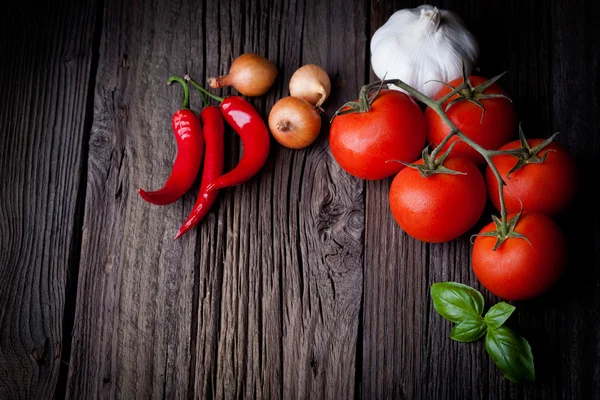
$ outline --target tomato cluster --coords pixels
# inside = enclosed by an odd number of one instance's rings
[[[410,96],[400,91],[387,90],[363,96],[363,101],[347,103],[333,120],[329,138],[332,155],[342,168],[354,176],[364,179],[381,179],[395,175],[389,193],[390,209],[396,221],[407,234],[421,241],[435,243],[450,241],[470,231],[482,217],[488,195],[495,207],[502,212],[503,217],[483,228],[474,241],[472,259],[473,272],[486,288],[498,296],[511,300],[527,299],[541,294],[557,281],[566,266],[566,241],[558,226],[550,217],[562,213],[572,201],[576,188],[576,170],[574,160],[564,148],[551,140],[521,138],[511,141],[516,134],[517,118],[515,108],[505,92],[496,82],[476,75],[452,80],[429,101],[424,113]],[[496,171],[504,182],[502,189],[505,206],[503,210]],[[484,174],[478,167],[488,160],[495,168],[488,166]],[[422,151],[426,139],[435,151]]]

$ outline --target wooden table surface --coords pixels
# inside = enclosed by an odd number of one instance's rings
[[[600,19],[589,1],[440,1],[435,5],[458,12],[481,45],[480,73],[489,77],[508,70],[500,84],[510,93],[528,135],[546,137],[559,130],[558,141],[576,157],[581,183],[576,203],[558,223],[567,235],[570,254],[568,271],[554,291],[534,300],[519,302],[509,325],[532,343],[537,375],[536,384],[516,385],[505,380],[487,355],[482,341],[464,345],[448,339],[451,325],[434,311],[428,291],[432,283],[450,280],[472,285],[484,293],[488,306],[498,300],[480,285],[471,271],[469,235],[449,243],[430,245],[408,238],[392,219],[387,200],[391,179],[365,182],[347,175],[333,160],[328,147],[328,121],[337,107],[356,96],[360,86],[374,79],[369,62],[369,37],[395,10],[420,4],[416,1],[303,0],[217,1],[152,1],[94,0],[57,2],[36,7],[26,2],[12,2],[0,18],[0,399],[217,398],[553,399],[600,399],[600,223],[596,196],[599,168]],[[181,89],[165,86],[168,76],[188,73],[200,80],[225,72],[233,59],[243,52],[257,52],[276,62],[280,74],[269,94],[251,101],[265,117],[276,100],[288,94],[287,83],[292,73],[304,63],[319,63],[329,72],[334,86],[318,141],[305,150],[291,151],[273,143],[269,160],[258,176],[238,187],[224,190],[205,221],[178,242],[172,239],[194,203],[197,186],[179,202],[163,207],[148,205],[136,194],[137,188],[158,188],[168,175],[176,149],[170,128],[170,115],[180,106]],[[242,147],[231,130],[226,131],[226,169],[236,164]],[[477,227],[490,221],[490,206]],[[193,107],[197,110],[200,102],[193,92]]]

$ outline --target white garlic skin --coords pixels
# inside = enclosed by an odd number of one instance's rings
[[[468,31],[459,17],[452,12],[439,9],[430,5],[423,5],[416,8],[396,11],[374,34],[371,40],[371,66],[379,79],[399,79],[431,98],[443,85],[436,82],[425,83],[432,80],[447,82],[462,76],[463,61],[469,75],[477,61],[479,53],[478,43],[473,35]],[[389,85],[393,89],[400,90],[397,86]]]

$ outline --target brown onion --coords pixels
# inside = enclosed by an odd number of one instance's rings
[[[272,108],[269,115],[268,122],[270,130],[277,142],[286,147],[294,149],[301,149],[311,144],[317,137],[320,131],[321,125],[321,118],[319,112],[309,103],[305,100],[293,96],[289,96],[279,100]]]
[[[275,80],[277,75],[277,69],[273,62],[259,55],[251,53],[247,53],[240,56],[234,60],[227,75],[218,77],[212,77],[208,79],[208,83],[212,88],[216,89],[228,86],[232,86],[239,92],[244,95],[253,97],[263,95],[271,87]]]
[[[330,94],[331,88],[330,78],[325,70],[316,64],[307,64],[298,69],[292,76],[290,80],[289,87],[290,95],[301,98],[318,107],[320,107]]]

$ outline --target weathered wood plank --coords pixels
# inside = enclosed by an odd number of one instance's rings
[[[199,285],[195,376],[195,396],[202,398],[211,397],[224,398],[278,395],[279,381],[272,382],[281,364],[277,341],[281,331],[278,311],[279,295],[279,281],[271,266],[272,225],[269,221],[268,209],[264,205],[271,190],[270,173],[273,164],[271,159],[259,176],[240,186],[222,191],[215,207],[218,211],[216,223],[208,220],[198,226],[198,243]],[[202,79],[226,73],[233,59],[245,51],[258,53],[273,59],[267,51],[266,6],[259,3],[224,2],[207,4],[206,14],[198,19],[204,27],[204,39],[197,42],[196,52],[202,57],[199,64],[192,65],[191,74]],[[227,129],[227,171],[236,165],[241,150],[239,140],[231,129]],[[260,111],[264,110],[264,98],[252,100]],[[265,340],[276,345],[274,350],[266,345],[263,353],[261,348]],[[226,89],[221,94],[233,94],[234,90]],[[273,317],[269,316],[270,308],[277,311]]]
[[[67,391],[67,398],[184,398],[188,395],[194,264],[194,248],[184,241],[172,241],[194,197],[190,194],[185,201],[162,207],[147,204],[135,193],[138,187],[153,189],[160,187],[169,175],[176,148],[170,125],[171,114],[181,106],[182,92],[178,86],[166,87],[166,81],[172,73],[183,75],[190,62],[191,5],[184,3],[105,1],[99,63],[95,89],[94,118],[90,141],[87,192],[74,338]]]
[[[53,5],[47,4],[34,9],[13,3],[4,9],[0,18],[0,157],[0,297],[0,399],[53,398],[59,374],[64,337],[68,338],[70,332],[62,332],[68,274],[78,260],[81,219],[78,197],[83,187],[81,177],[85,146],[86,102],[91,61],[95,10],[94,3],[62,2]]]
[[[223,270],[224,246],[227,235],[225,221],[226,204],[232,201],[233,191],[222,191],[208,216],[194,229],[181,239],[188,246],[196,244],[195,277],[193,302],[191,351],[192,355],[190,370],[190,392],[197,398],[216,398],[217,361],[217,346],[219,338],[219,328],[221,321],[221,305]],[[198,7],[190,13],[195,28],[190,28],[193,39],[191,43],[191,53],[190,74],[199,82],[205,82],[208,76],[216,76],[219,72],[221,53],[220,15],[218,7],[207,14],[208,5]],[[231,130],[226,128],[225,142],[228,153],[232,153]],[[225,169],[230,170],[233,166],[233,159],[227,154],[225,160]],[[222,18],[228,18],[230,14],[226,13]],[[230,45],[230,41],[225,41],[224,45]],[[222,26],[231,26],[227,23]],[[191,208],[188,204],[186,210]]]
[[[287,263],[283,264],[286,275],[283,285],[284,295],[284,398],[352,398],[355,393],[356,358],[359,318],[362,293],[362,277],[364,217],[363,181],[352,177],[343,171],[330,155],[327,137],[331,117],[337,109],[356,94],[356,90],[364,81],[365,72],[362,55],[366,53],[366,12],[364,3],[359,1],[345,2],[343,6],[322,1],[307,1],[304,10],[302,48],[302,64],[315,63],[322,65],[329,73],[333,82],[332,95],[328,101],[323,119],[322,134],[318,143],[310,148],[302,162],[303,169],[298,175],[297,166],[292,174],[291,187],[299,187],[298,196],[291,189],[290,204],[299,199],[298,210],[291,209],[298,219],[300,237],[281,247],[285,250],[300,245],[301,258],[297,268]],[[297,13],[290,14],[290,21],[297,20]],[[342,26],[344,34],[340,37]]]
[[[223,191],[216,222],[209,220],[198,229],[199,281],[195,395],[201,397],[245,397],[286,398],[352,397],[354,393],[355,354],[362,281],[361,275],[363,210],[362,183],[343,173],[330,157],[326,137],[329,125],[324,123],[320,139],[308,149],[297,151],[284,149],[274,142],[270,160],[258,177],[237,188]],[[276,100],[288,94],[287,83],[297,67],[310,62],[321,64],[332,76],[335,85],[323,121],[328,121],[334,111],[363,83],[364,67],[346,63],[347,54],[364,54],[364,10],[360,3],[341,10],[316,2],[265,2],[246,4],[219,2],[219,11],[205,14],[205,66],[193,66],[192,73],[207,76],[225,72],[233,59],[243,52],[258,52],[275,61],[279,69],[279,76],[274,88],[263,98],[251,100],[265,116]],[[348,36],[344,44],[338,44],[332,26],[346,26]],[[232,139],[230,148],[237,152],[236,139]]]
[[[598,345],[598,308],[600,293],[597,289],[599,244],[597,240],[600,227],[598,218],[589,219],[587,210],[593,209],[591,189],[583,187],[577,202],[560,222],[568,237],[571,251],[570,269],[557,288],[539,299],[517,303],[517,316],[509,323],[532,344],[537,369],[537,384],[524,386],[514,385],[504,380],[485,352],[483,343],[460,344],[449,339],[450,324],[441,318],[432,307],[428,291],[432,283],[449,280],[470,284],[483,292],[488,306],[498,301],[478,283],[470,268],[470,245],[466,237],[443,245],[425,245],[408,238],[392,220],[387,199],[390,182],[367,183],[363,355],[362,396],[382,398],[594,398],[598,396],[597,380],[600,373]],[[554,4],[552,8],[542,7],[534,1],[495,3],[445,1],[437,6],[457,11],[478,38],[482,49],[480,62],[481,74],[491,76],[510,69],[502,84],[511,94],[528,134],[546,137],[558,129],[566,134],[558,139],[575,155],[582,172],[582,180],[589,180],[596,169],[592,165],[593,154],[597,151],[598,105],[597,93],[588,88],[597,86],[598,34],[592,29],[598,18],[585,12],[584,2]],[[371,34],[397,9],[416,6],[415,2],[397,1],[389,4],[371,3]],[[490,206],[478,227],[489,220]],[[583,228],[581,220],[589,221]]]
[[[422,326],[426,318],[427,304],[421,300],[420,294],[427,292],[428,246],[406,236],[395,222],[389,209],[388,195],[392,178],[379,181],[369,181],[366,185],[363,313],[361,394],[363,398],[416,398],[416,389],[410,379],[412,375],[422,363],[420,349],[423,344]],[[398,9],[419,6],[419,2],[396,1],[383,3],[370,1],[369,39],[378,28]],[[372,70],[370,62],[370,47],[365,61],[369,69],[371,81],[377,79]]]
[[[545,332],[539,354],[540,364],[544,365],[548,383],[558,381],[557,393],[563,398],[600,398],[600,214],[595,211],[598,203],[591,182],[597,182],[600,169],[597,163],[600,146],[600,76],[598,72],[600,65],[600,15],[590,12],[592,3],[588,1],[573,2],[564,0],[551,3],[551,48],[552,94],[546,99],[552,106],[551,130],[545,133],[562,132],[556,139],[574,155],[579,168],[579,192],[575,202],[567,214],[559,221],[567,237],[570,255],[568,272],[551,299],[553,315],[552,324],[540,324],[539,331],[553,330],[553,334],[547,337]],[[553,392],[545,391],[539,398],[552,396]],[[541,308],[546,304],[539,302],[536,306]],[[543,348],[555,351],[544,352]]]

